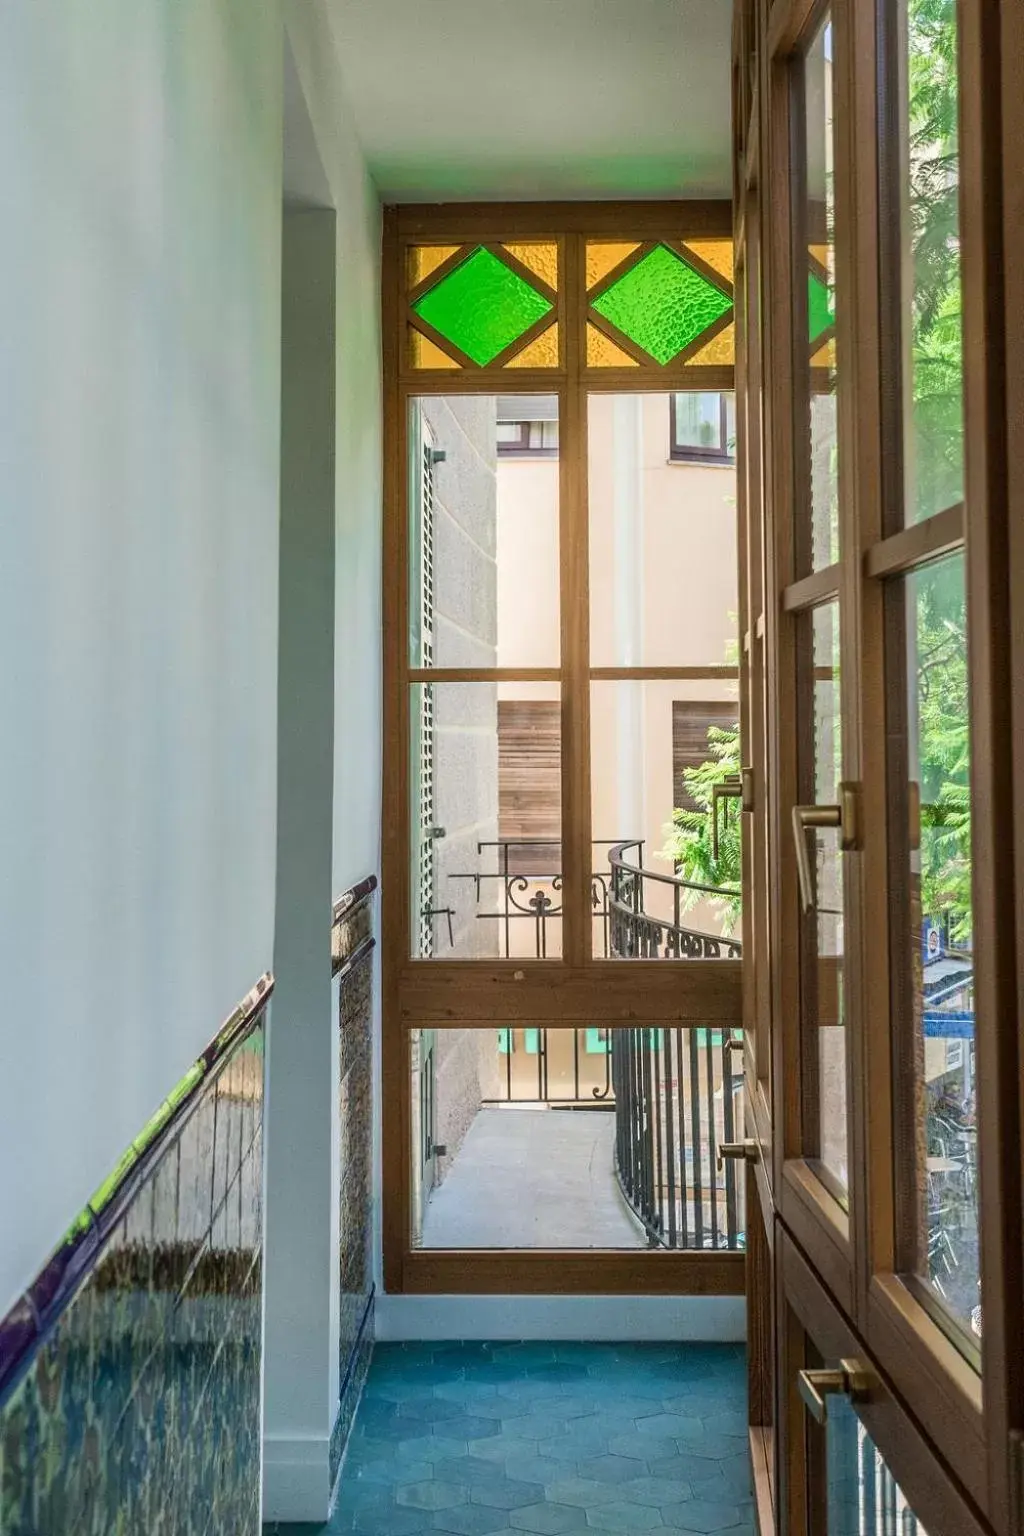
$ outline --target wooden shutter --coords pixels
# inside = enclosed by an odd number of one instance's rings
[[[556,844],[561,835],[560,704],[558,700],[498,700],[499,838],[510,843],[508,869],[513,874],[551,875],[561,871],[561,850]],[[538,840],[556,840],[545,845]]]
[[[736,726],[738,717],[738,702],[673,701],[672,712],[673,736],[673,803],[676,808],[693,810],[699,808],[686,790],[683,775],[685,769],[698,766],[713,757],[708,742],[708,729],[712,726],[725,727]]]

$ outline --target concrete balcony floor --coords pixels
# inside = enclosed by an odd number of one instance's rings
[[[601,1110],[566,1110],[529,1106],[484,1107],[475,1118],[445,1178],[432,1193],[425,1214],[422,1245],[433,1248],[646,1248],[646,1234],[623,1198],[614,1174],[615,1113]]]

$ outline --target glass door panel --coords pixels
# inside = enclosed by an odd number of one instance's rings
[[[897,820],[903,843],[895,911],[901,920],[902,942],[894,951],[896,1018],[907,1021],[897,1038],[895,1171],[899,1212],[897,1262],[976,1364],[981,1330],[977,1145],[970,755],[964,554],[960,552],[914,571],[892,585],[889,595],[896,639],[905,646],[905,687],[899,690],[895,715],[893,776],[902,811]]]
[[[839,559],[839,530],[836,313],[834,140],[833,123],[833,27],[827,13],[804,56],[803,79],[806,192],[804,219],[806,257],[802,245],[797,269],[806,264],[806,284],[798,280],[798,293],[806,294],[804,355],[809,373],[810,514],[798,545],[798,574],[824,569]]]
[[[927,1536],[903,1493],[848,1398],[837,1396],[829,1399],[826,1433],[826,1459],[828,1536]]]
[[[799,616],[799,656],[798,717],[801,731],[800,804],[795,811],[800,858],[806,860],[802,882],[803,922],[801,984],[804,1153],[834,1197],[845,1203],[848,1182],[847,1091],[843,971],[844,947],[843,831],[837,814],[842,796],[842,740],[838,602],[830,602]]]

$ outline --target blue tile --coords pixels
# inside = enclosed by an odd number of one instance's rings
[[[748,1536],[752,1519],[746,1428],[746,1377],[743,1353],[730,1346],[441,1342],[377,1347],[345,1463],[337,1508],[327,1530],[361,1536],[489,1536],[515,1531],[527,1536],[571,1536],[575,1532],[669,1536]]]

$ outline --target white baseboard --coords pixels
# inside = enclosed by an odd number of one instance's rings
[[[745,1298],[730,1296],[673,1296],[393,1295],[377,1293],[375,1338],[380,1341],[487,1340],[576,1340],[618,1342],[744,1342],[746,1335]]]
[[[329,1463],[330,1441],[328,1436],[290,1436],[273,1434],[263,1436],[263,1523],[279,1522],[324,1524],[328,1518],[331,1494]]]

